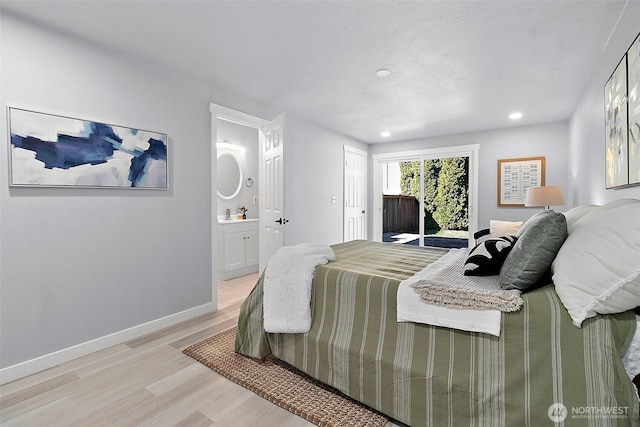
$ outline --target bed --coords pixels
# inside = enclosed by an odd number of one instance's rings
[[[629,346],[636,328],[636,317],[632,310],[589,317],[577,328],[551,283],[522,294],[523,304],[520,311],[502,314],[500,336],[409,322],[397,322],[396,295],[399,284],[443,256],[447,250],[363,241],[355,241],[331,246],[337,259],[317,268],[313,284],[311,308],[312,320],[309,332],[294,334],[265,333],[263,323],[263,277],[242,305],[236,339],[236,352],[250,357],[263,358],[270,354],[397,421],[410,426],[472,425],[476,426],[609,425],[638,425],[638,397],[621,360]]]

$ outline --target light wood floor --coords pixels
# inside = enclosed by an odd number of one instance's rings
[[[232,327],[236,324],[239,306],[255,283],[257,274],[219,283],[219,310],[119,345],[80,358],[0,387],[0,422],[2,426],[182,426],[312,426],[305,420],[274,405],[242,387],[231,382],[181,352],[184,348],[205,338]]]
[[[219,309],[225,308],[238,302],[242,302],[253,288],[258,279],[258,273],[252,274],[225,281],[220,281],[218,284],[218,305]]]

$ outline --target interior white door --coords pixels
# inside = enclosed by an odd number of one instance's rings
[[[285,115],[281,114],[274,120],[260,129],[260,234],[259,238],[260,246],[260,261],[259,266],[260,272],[264,271],[268,261],[277,250],[285,244],[285,228],[288,221],[285,217],[284,207],[285,201],[284,166],[283,160],[285,135]]]
[[[350,147],[344,146],[344,153],[344,242],[359,239],[366,239],[366,190],[365,186],[366,178],[366,167],[367,153],[363,151]]]

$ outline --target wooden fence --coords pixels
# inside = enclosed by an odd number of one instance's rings
[[[383,195],[383,232],[411,232],[417,230],[419,226],[419,202],[414,196],[394,195]]]

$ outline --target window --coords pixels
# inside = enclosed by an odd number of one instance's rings
[[[477,229],[477,174],[478,144],[407,152],[378,154],[373,156],[374,179],[373,186],[373,230],[374,240],[434,246],[453,247],[468,246],[467,237]]]

